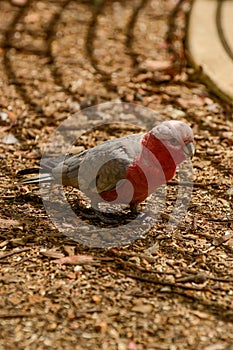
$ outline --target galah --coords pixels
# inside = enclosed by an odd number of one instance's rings
[[[31,184],[45,182],[53,182],[75,187],[79,189],[91,199],[92,206],[97,216],[101,217],[98,204],[104,201],[112,203],[126,203],[130,205],[131,211],[135,211],[137,205],[143,201],[159,187],[172,179],[175,174],[177,166],[182,163],[185,159],[194,155],[194,138],[192,130],[189,125],[183,122],[174,120],[165,121],[154,127],[150,131],[143,134],[133,134],[119,138],[109,140],[95,147],[73,155],[66,155],[61,161],[60,157],[43,162],[41,171],[39,176],[36,176],[24,181],[23,184]]]

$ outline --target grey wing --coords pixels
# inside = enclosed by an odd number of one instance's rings
[[[117,182],[125,178],[126,171],[131,163],[131,159],[126,155],[123,149],[121,149],[111,153],[111,157],[107,154],[103,154],[96,159],[93,159],[92,163],[87,176],[81,176],[85,174],[87,169],[86,167],[86,162],[84,162],[80,168],[80,187],[83,191],[87,191],[96,192],[100,193],[104,191],[108,191],[116,187]],[[87,167],[89,167],[88,163]]]
[[[126,170],[133,161],[137,155],[139,155],[141,151],[141,144],[142,134],[135,134],[127,136],[121,138],[108,141],[93,148],[85,151],[80,154],[68,157],[64,162],[62,168],[62,176],[64,184],[71,185],[78,188],[85,193],[94,192],[100,193],[104,191],[108,191],[115,188],[118,181],[125,178]]]
[[[61,184],[79,188],[78,179],[79,168],[80,164],[83,160],[87,154],[88,150],[86,150],[78,154],[63,156],[62,160],[56,164],[51,171],[54,178],[58,183],[63,183]]]

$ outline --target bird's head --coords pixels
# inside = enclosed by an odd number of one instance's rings
[[[193,132],[189,125],[181,121],[172,120],[168,121],[165,121],[158,125],[153,128],[150,133],[163,143],[168,149],[172,154],[182,153],[185,158],[192,158],[194,154],[195,150],[194,143],[194,137]]]

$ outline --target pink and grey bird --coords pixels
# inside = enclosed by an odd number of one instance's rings
[[[130,204],[130,208],[133,210],[152,193],[160,186],[172,179],[175,174],[177,166],[183,162],[187,157],[191,158],[194,154],[194,138],[192,130],[185,122],[171,120],[163,122],[144,134],[133,134],[119,138],[107,141],[93,148],[74,155],[67,155],[62,161],[60,157],[51,160],[42,164],[42,171],[39,176],[33,177],[23,182],[25,184],[32,184],[40,182],[53,182],[60,183],[64,185],[76,187],[86,194],[91,200],[93,208],[97,211],[98,205],[101,201],[105,201],[115,203],[125,203]]]

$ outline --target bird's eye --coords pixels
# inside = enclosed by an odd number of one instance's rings
[[[175,138],[173,138],[169,140],[169,143],[174,146],[175,146],[179,145],[179,141]]]

